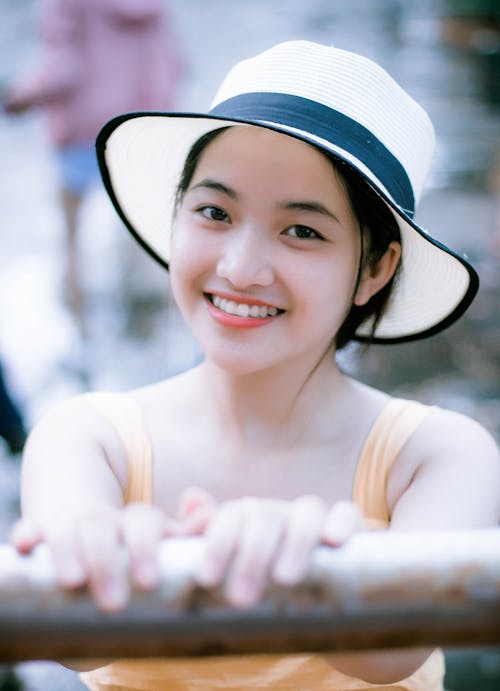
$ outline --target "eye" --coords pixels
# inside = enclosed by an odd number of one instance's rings
[[[201,213],[204,217],[210,220],[218,222],[226,222],[230,220],[228,214],[224,210],[220,208],[215,206],[211,206],[207,205],[197,209],[197,212]]]
[[[316,239],[323,240],[324,238],[318,232],[307,226],[301,225],[293,225],[285,230],[284,234],[294,238],[301,239]]]

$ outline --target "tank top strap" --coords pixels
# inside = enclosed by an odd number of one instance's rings
[[[152,503],[152,484],[153,460],[151,444],[139,404],[129,393],[100,392],[83,393],[82,397],[113,426],[123,445],[127,459],[128,473],[127,485],[124,494],[125,503],[137,501],[148,503]]]
[[[353,485],[353,501],[361,507],[366,520],[366,527],[371,528],[387,527],[390,519],[386,495],[388,477],[393,464],[404,445],[433,408],[411,400],[391,398],[382,410],[372,427],[362,448],[358,462]]]

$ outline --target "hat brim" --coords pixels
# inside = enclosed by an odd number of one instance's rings
[[[187,155],[197,139],[212,130],[230,125],[248,125],[262,127],[283,133],[319,147],[353,168],[379,195],[393,212],[401,231],[402,261],[390,300],[372,338],[370,324],[363,323],[356,333],[356,340],[378,343],[398,343],[420,339],[440,332],[459,318],[471,303],[478,289],[479,282],[476,272],[465,259],[432,237],[397,206],[386,191],[372,179],[362,164],[337,147],[298,130],[270,123],[193,113],[148,112],[121,115],[108,122],[99,133],[96,144],[99,165],[104,184],[117,212],[133,236],[154,259],[168,269],[171,227],[174,214],[175,194]]]

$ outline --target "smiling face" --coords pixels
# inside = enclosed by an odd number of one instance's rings
[[[259,128],[237,126],[222,132],[205,149],[179,205],[173,235],[170,267],[173,291],[178,305],[209,360],[234,373],[249,373],[289,361],[313,367],[330,346],[351,305],[356,282],[360,252],[360,232],[342,180],[330,162],[315,148],[285,135]]]

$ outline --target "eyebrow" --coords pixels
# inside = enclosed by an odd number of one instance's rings
[[[320,202],[312,200],[299,200],[295,201],[287,201],[279,204],[279,207],[285,210],[293,210],[319,214],[330,218],[339,223],[340,221],[337,215],[336,215]],[[223,193],[233,200],[238,200],[240,195],[232,188],[217,180],[209,178],[205,178],[191,188],[191,190],[202,188],[208,189]]]
[[[316,213],[326,216],[340,223],[339,219],[336,215],[320,202],[305,200],[303,201],[289,201],[279,205],[286,210],[295,210]]]
[[[216,191],[220,192],[226,195],[230,198],[235,200],[238,199],[238,195],[235,190],[220,182],[210,178],[206,178],[201,181],[192,187],[191,190],[202,188],[210,189]]]

